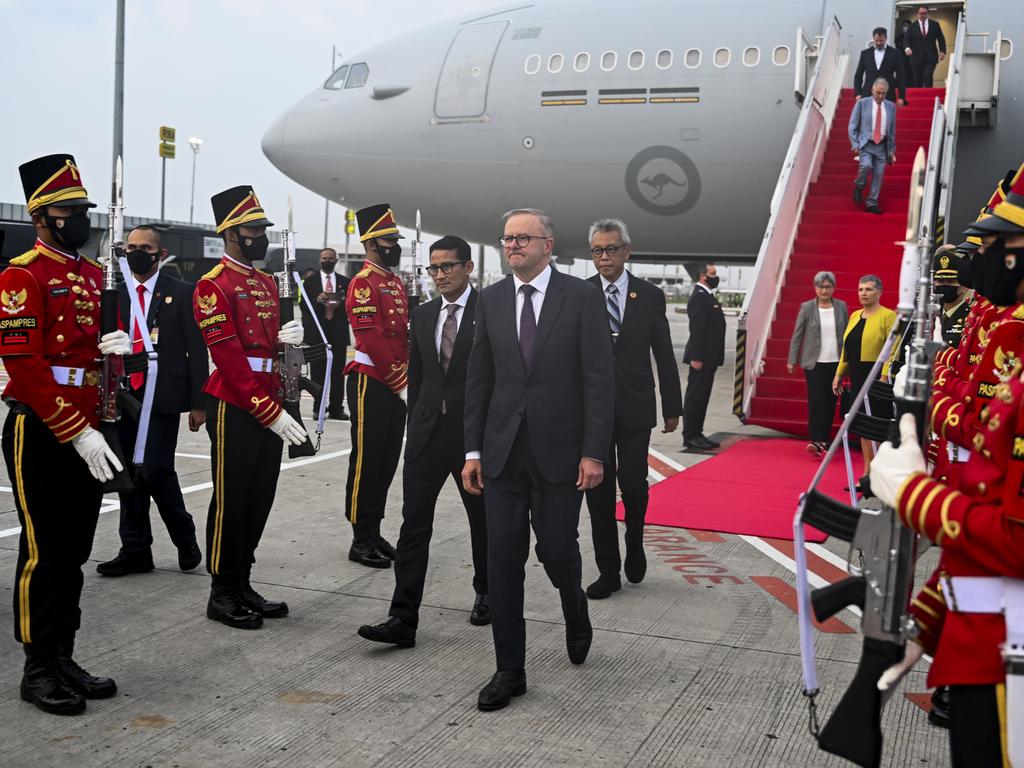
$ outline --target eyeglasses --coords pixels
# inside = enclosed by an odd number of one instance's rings
[[[551,238],[544,236],[520,235],[499,236],[499,245],[510,249],[514,244],[521,248],[528,246],[532,240],[546,240]]]
[[[621,249],[625,248],[625,245],[615,245],[617,246],[598,247],[592,248],[590,252],[594,258],[599,258],[605,253],[609,256],[613,256]]]
[[[450,274],[456,266],[462,265],[466,262],[457,261],[455,262],[446,262],[439,264],[433,264],[426,266],[426,270],[432,277],[437,275],[440,270],[444,274]]]

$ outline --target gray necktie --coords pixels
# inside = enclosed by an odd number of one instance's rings
[[[439,360],[443,370],[447,372],[453,352],[458,329],[456,317],[457,310],[461,308],[459,304],[451,303],[444,308],[449,312],[443,323],[441,337],[439,356]]]
[[[621,319],[619,303],[619,289],[613,284],[608,286],[606,290],[607,298],[606,302],[609,319],[609,323],[614,341],[619,334],[621,327]]]

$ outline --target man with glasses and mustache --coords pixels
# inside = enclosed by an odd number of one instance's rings
[[[406,647],[413,647],[428,564],[428,553],[437,498],[449,476],[454,477],[469,519],[476,599],[468,620],[478,626],[491,623],[487,584],[487,539],[483,497],[466,492],[460,481],[465,458],[463,418],[467,364],[472,343],[478,295],[469,282],[474,269],[470,245],[460,237],[447,235],[430,246],[430,265],[425,267],[441,295],[411,312],[408,397],[409,414],[403,474],[403,519],[395,563],[396,585],[388,617],[382,624],[361,626],[357,632],[366,639]]]
[[[485,497],[488,535],[488,583],[497,671],[478,696],[478,708],[484,711],[500,710],[526,691],[525,661],[524,568],[529,552],[531,525],[536,535],[536,553],[553,585],[558,589],[566,625],[566,649],[573,665],[585,662],[593,636],[582,580],[582,564],[578,542],[578,522],[583,493],[601,484],[614,421],[614,383],[611,343],[601,292],[593,285],[555,270],[551,263],[554,241],[551,219],[538,209],[517,209],[506,213],[500,242],[513,275],[481,291],[476,314],[476,331],[467,374],[465,416],[466,463],[461,476],[467,492]]]

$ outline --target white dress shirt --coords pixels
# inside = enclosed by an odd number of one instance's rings
[[[453,304],[459,307],[454,313],[456,324],[456,333],[461,328],[461,324],[465,308],[472,290],[472,285],[469,283],[463,293],[454,301],[449,301],[442,294],[441,301],[441,307],[435,329],[435,348],[440,356],[443,327],[448,315],[448,307]]]
[[[551,274],[552,269],[549,263],[543,271],[528,283],[536,289],[531,296],[535,320],[539,326],[541,311]],[[519,289],[525,284],[518,276],[513,275],[515,294],[515,319],[518,339],[520,328],[521,315],[525,296]]]
[[[323,270],[319,270],[319,274],[321,279],[321,283],[322,291],[328,292],[327,279],[329,275],[332,281],[332,285],[329,292],[338,292],[338,275],[336,272],[328,273],[324,273]]]
[[[608,297],[608,289],[611,285],[615,285],[618,290],[617,299],[619,310],[619,316],[620,322],[624,320],[625,311],[627,302],[626,301],[630,274],[627,270],[623,270],[623,272],[615,282],[611,283],[602,275],[600,279],[606,302]]]
[[[155,284],[159,276],[159,269],[151,277],[141,284],[146,288],[143,294],[143,317],[148,319],[149,309],[152,301]],[[131,290],[135,295],[130,296],[131,301],[138,305],[138,294],[136,289]],[[132,319],[132,328],[134,328],[134,315],[131,315]]]
[[[884,59],[885,51],[885,45],[881,48],[875,47],[874,52],[874,58],[876,66],[876,70],[880,70]]]

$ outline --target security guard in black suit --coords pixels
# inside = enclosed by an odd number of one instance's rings
[[[476,598],[469,620],[475,626],[490,624],[490,609],[487,598],[487,535],[483,496],[470,494],[462,487],[461,472],[465,462],[463,419],[467,364],[473,340],[474,323],[478,294],[469,283],[473,268],[470,245],[460,237],[449,235],[431,245],[428,271],[442,295],[412,310],[408,384],[409,414],[403,472],[403,521],[395,559],[396,585],[387,621],[375,626],[363,625],[357,632],[366,639],[409,647],[414,644],[428,561],[428,551],[438,494],[450,476],[455,480],[468,516],[474,569],[473,585]]]
[[[963,334],[965,322],[970,312],[971,299],[969,290],[957,281],[964,260],[957,250],[957,246],[946,244],[937,249],[933,262],[934,291],[943,306],[939,317],[943,342],[950,347],[958,347]]]
[[[127,285],[121,285],[119,304],[120,326],[131,331],[134,352],[144,352],[142,333],[149,334],[157,353],[157,374],[143,463],[132,491],[120,493],[120,552],[114,559],[97,565],[98,574],[114,577],[154,570],[151,548],[150,499],[155,501],[160,515],[178,552],[178,566],[184,572],[198,567],[203,557],[197,542],[194,521],[185,506],[175,468],[175,455],[181,414],[187,412],[190,431],[196,432],[207,420],[202,388],[209,375],[207,352],[191,309],[193,286],[158,270],[160,261],[167,256],[158,229],[145,224],[130,231],[124,248],[128,265],[137,282],[137,293],[130,298]],[[135,450],[139,421],[127,415],[120,421],[123,450],[130,457]],[[129,376],[129,389],[138,402],[143,403],[146,372]],[[137,328],[129,301],[141,304],[147,328]]]
[[[724,353],[726,324],[722,308],[713,292],[720,282],[714,263],[703,264],[697,275],[687,307],[689,326],[689,337],[684,351],[683,362],[690,366],[684,399],[683,416],[683,433],[684,447],[689,450],[701,451],[714,450],[719,444],[707,438],[703,433],[705,416],[711,395],[715,372],[724,363]]]
[[[339,254],[332,248],[325,248],[320,253],[320,269],[303,281],[302,288],[304,295],[308,297],[317,320],[332,348],[334,358],[331,375],[331,382],[327,412],[327,418],[344,421],[349,419],[343,405],[345,394],[345,370],[349,337],[349,326],[344,304],[350,278],[335,271]],[[315,322],[309,313],[303,311],[304,342],[310,345],[323,343]],[[326,358],[310,361],[311,378],[318,385],[324,386],[326,374]],[[314,419],[319,415],[319,401],[315,399],[313,410]],[[307,305],[303,302],[304,311]]]
[[[646,572],[646,559],[643,549],[643,530],[648,501],[648,452],[651,430],[657,423],[654,378],[650,360],[653,353],[657,366],[665,434],[676,430],[682,410],[681,387],[666,312],[664,291],[624,270],[630,254],[630,239],[626,225],[621,220],[607,219],[592,224],[590,235],[591,253],[599,274],[589,278],[605,296],[615,364],[615,423],[612,444],[603,482],[586,493],[599,578],[587,587],[587,596],[594,599],[606,598],[621,588],[618,532],[615,517],[615,484],[617,475],[625,512],[626,534],[625,576],[632,583],[642,582]]]

